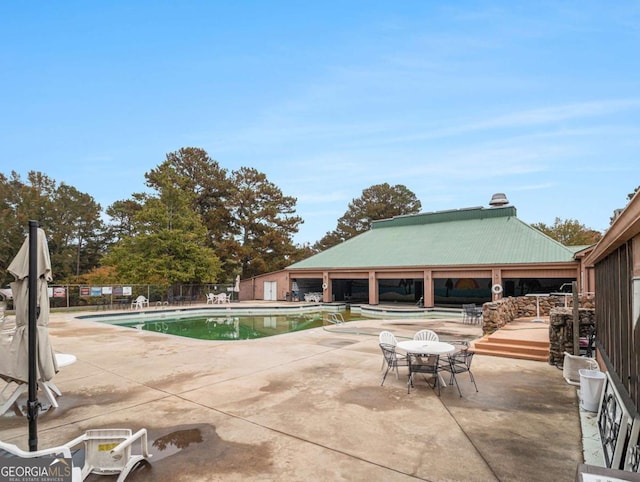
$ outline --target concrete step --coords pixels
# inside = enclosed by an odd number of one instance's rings
[[[472,343],[473,350],[479,354],[512,358],[542,361],[548,361],[549,357],[549,343],[544,341],[523,339],[511,339],[503,336],[499,337],[492,337],[491,335],[482,338]]]
[[[546,355],[529,354],[519,351],[503,351],[493,350],[475,349],[474,351],[478,354],[498,357],[520,359],[527,360],[544,362],[548,362],[549,358],[548,352]]]
[[[474,351],[479,354],[512,358],[530,359],[542,361],[548,361],[549,357],[549,349],[528,347],[521,345],[512,345],[504,343],[497,344],[485,343],[476,343],[472,345]]]
[[[476,343],[485,343],[493,345],[514,345],[531,348],[538,348],[543,349],[548,351],[549,347],[549,342],[545,340],[526,339],[518,338],[510,338],[503,336],[498,337],[498,336],[489,335],[482,338],[476,341]]]

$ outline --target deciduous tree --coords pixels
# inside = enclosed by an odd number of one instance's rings
[[[544,223],[535,223],[531,225],[533,227],[566,246],[573,246],[590,245],[598,242],[602,236],[600,232],[589,228],[577,221],[572,219],[562,220],[556,217],[553,225],[549,226]]]
[[[267,179],[266,175],[252,168],[243,167],[230,173],[223,168],[202,149],[189,147],[168,154],[165,161],[146,175],[148,187],[161,189],[167,186],[175,186],[186,192],[192,193],[192,207],[201,218],[207,229],[209,246],[214,249],[220,260],[225,279],[229,282],[240,272],[246,277],[282,268],[299,259],[300,249],[293,244],[292,238],[302,220],[295,215],[295,198],[283,194],[281,190]]]
[[[360,197],[352,200],[343,216],[339,219],[335,230],[327,232],[325,236],[314,245],[315,249],[321,251],[338,244],[370,229],[372,221],[389,218],[400,215],[414,214],[420,212],[421,204],[413,192],[403,185],[396,185],[392,186],[387,183],[383,183],[364,189]]]
[[[220,272],[220,262],[214,251],[207,246],[207,232],[200,217],[193,209],[193,193],[185,190],[170,181],[170,173],[163,173],[164,178],[159,180],[158,195],[137,195],[142,207],[133,216],[131,222],[133,234],[122,238],[112,246],[103,261],[103,265],[115,267],[119,278],[125,279],[130,283],[142,283],[171,285],[178,283],[216,283]]]
[[[30,171],[25,183],[16,172],[12,172],[10,178],[0,175],[0,222],[2,226],[0,233],[0,263],[6,267],[16,254],[28,232],[28,220],[37,220],[42,224],[47,234],[54,278],[58,282],[71,281],[79,272],[89,271],[98,264],[104,239],[104,226],[100,218],[101,208],[91,196],[63,183],[58,186],[55,181],[41,172]],[[5,271],[3,282],[9,281],[13,278]]]

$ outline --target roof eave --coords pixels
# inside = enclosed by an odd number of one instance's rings
[[[640,232],[640,191],[638,191],[612,224],[590,254],[589,254],[584,262],[588,265],[594,265],[617,249],[632,238],[636,233]]]

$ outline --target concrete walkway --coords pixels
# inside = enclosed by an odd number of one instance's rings
[[[148,428],[154,456],[150,464],[128,477],[129,481],[304,480],[530,481],[535,480],[572,481],[583,454],[579,408],[575,388],[566,384],[559,369],[540,362],[477,355],[472,366],[479,388],[477,394],[466,376],[459,377],[463,397],[452,387],[443,388],[441,398],[420,378],[407,395],[405,367],[398,380],[391,374],[380,387],[382,356],[376,335],[384,328],[407,338],[421,328],[432,328],[445,340],[480,337],[480,328],[454,320],[368,320],[261,339],[229,342],[196,340],[73,319],[79,314],[52,314],[50,331],[55,351],[77,355],[78,362],[61,370],[54,380],[63,392],[58,407],[39,416],[39,448],[60,444],[96,427]],[[27,419],[14,412],[0,417],[2,440],[27,448]],[[93,475],[91,480],[112,480]]]

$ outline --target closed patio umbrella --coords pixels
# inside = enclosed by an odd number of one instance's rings
[[[37,418],[37,398],[36,385],[38,381],[49,381],[58,372],[55,355],[48,334],[49,308],[48,283],[52,278],[50,258],[45,232],[37,227],[38,223],[30,220],[30,233],[7,270],[14,275],[15,281],[11,284],[14,300],[16,331],[8,352],[12,361],[11,375],[14,379],[29,383],[29,420]],[[30,433],[29,449],[34,450],[32,442],[35,434]],[[35,288],[35,293],[30,293],[30,286]],[[35,368],[35,374],[30,368],[30,362]],[[37,435],[34,443],[37,447]],[[34,331],[29,330],[35,325]],[[32,346],[36,350],[29,350]],[[30,278],[36,277],[35,281]]]
[[[36,364],[38,380],[49,381],[58,372],[54,352],[49,337],[48,330],[49,312],[48,282],[52,280],[50,257],[45,233],[43,229],[37,228],[37,272],[36,317],[37,349]],[[13,375],[15,379],[28,382],[28,372],[29,352],[28,348],[29,292],[29,245],[27,237],[18,253],[8,268],[9,272],[14,275],[15,281],[10,284],[14,298],[16,331],[10,349],[15,361],[13,368]]]
[[[237,275],[235,279],[235,283],[233,289],[234,292],[239,293],[240,289],[240,275]],[[239,300],[239,295],[237,295],[236,296]]]

